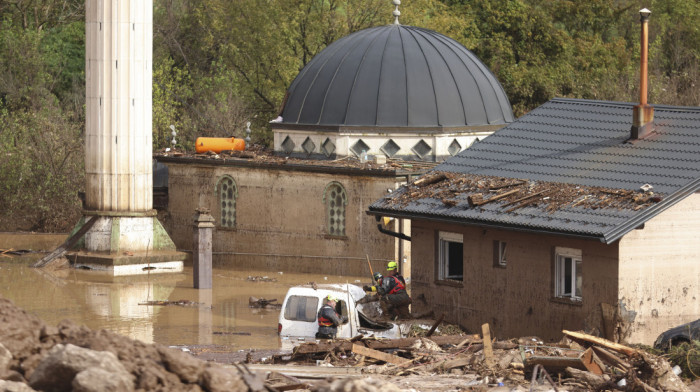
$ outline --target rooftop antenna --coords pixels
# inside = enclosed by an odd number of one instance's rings
[[[401,5],[401,1],[399,0],[393,0],[393,4],[395,5],[395,9],[393,12],[394,20],[394,24],[396,25],[400,25],[399,20],[400,13],[399,8],[400,3]]]

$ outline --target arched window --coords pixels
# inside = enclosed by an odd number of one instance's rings
[[[217,195],[219,210],[219,227],[234,228],[236,223],[236,200],[238,196],[237,187],[233,178],[229,175],[225,175],[220,177],[215,188]]]
[[[346,236],[345,227],[346,219],[345,219],[347,200],[347,194],[343,186],[337,182],[331,182],[325,187],[323,201],[326,206],[326,217],[328,234],[335,236]]]

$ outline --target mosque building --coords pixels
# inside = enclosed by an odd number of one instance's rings
[[[378,221],[366,213],[369,205],[402,185],[415,179],[437,163],[453,156],[513,121],[512,108],[503,88],[490,70],[470,51],[453,39],[428,29],[399,24],[398,0],[396,6],[394,23],[366,29],[347,35],[325,48],[304,67],[289,87],[280,116],[271,122],[274,138],[274,155],[262,156],[247,154],[180,156],[157,155],[156,160],[168,168],[168,201],[166,226],[178,250],[192,250],[192,218],[196,208],[209,208],[216,222],[213,238],[214,265],[238,268],[357,276],[369,274],[368,259],[374,269],[382,270],[387,260],[399,260],[404,274],[410,271],[410,222],[404,220]]]

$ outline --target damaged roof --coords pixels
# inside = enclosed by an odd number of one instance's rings
[[[688,107],[654,106],[655,131],[644,139],[629,140],[634,103],[627,103],[556,98],[546,103],[480,142],[437,166],[422,178],[375,202],[369,208],[369,214],[435,220],[463,224],[595,238],[610,244],[679,201],[700,189],[700,108]]]

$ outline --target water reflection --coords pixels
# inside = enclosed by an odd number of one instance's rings
[[[42,253],[0,259],[0,296],[9,299],[19,306],[42,319],[49,325],[55,325],[65,318],[93,329],[106,329],[149,343],[154,342],[167,345],[220,345],[232,350],[252,348],[277,349],[280,345],[277,333],[278,309],[249,308],[249,297],[276,299],[281,303],[287,290],[291,286],[311,281],[334,283],[354,282],[357,278],[231,270],[215,268],[213,272],[213,290],[197,290],[193,288],[192,267],[186,267],[182,273],[145,275],[129,277],[114,277],[94,272],[66,268],[53,271],[27,267],[43,255]],[[170,305],[164,306],[143,304],[149,301],[183,301],[193,302],[187,306]],[[263,281],[248,280],[248,276],[266,276],[274,279]]]

